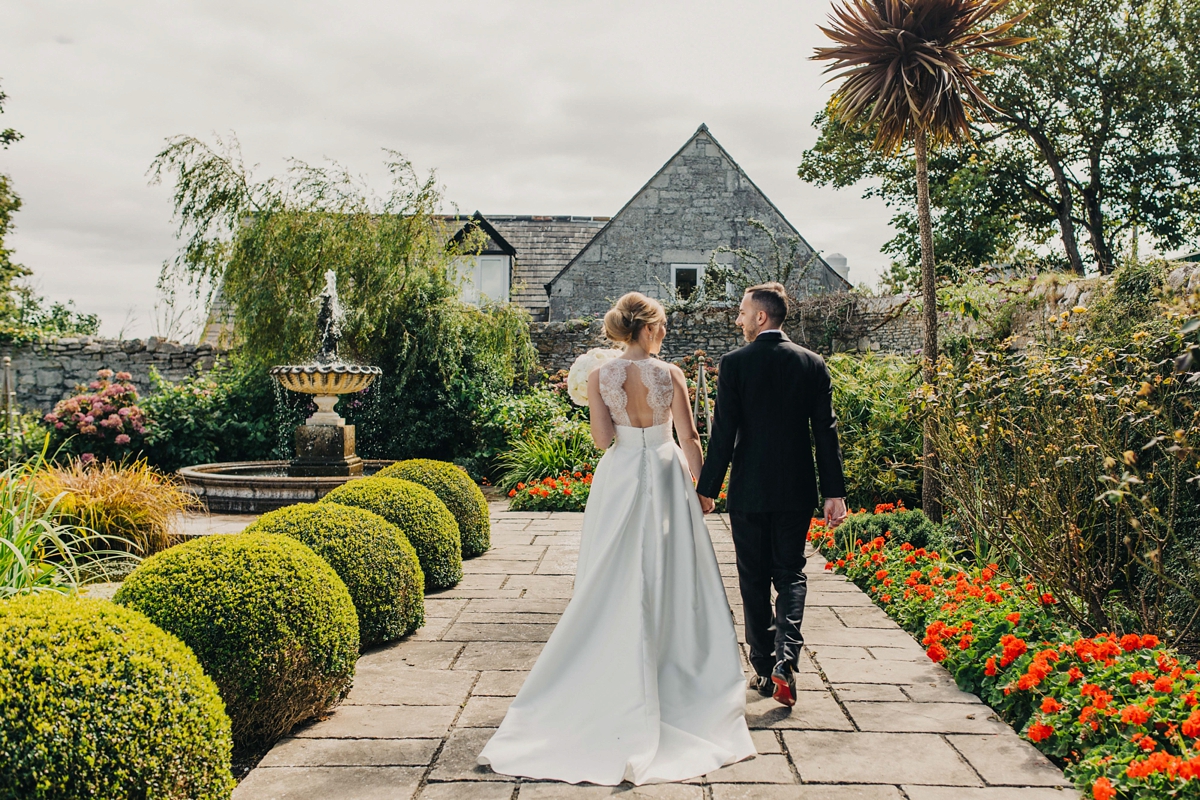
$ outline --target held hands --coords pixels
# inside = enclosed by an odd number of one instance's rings
[[[711,498],[706,497],[698,494],[700,505],[704,514],[712,513],[715,508],[715,501]]]
[[[847,516],[847,507],[845,498],[827,498],[824,505],[824,518],[826,526],[831,530],[844,522]]]

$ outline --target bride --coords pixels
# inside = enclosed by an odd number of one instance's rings
[[[604,318],[606,336],[626,348],[622,357],[605,361],[589,375],[588,390],[592,437],[605,454],[597,466],[585,515],[573,597],[501,725],[477,760],[502,774],[609,785],[684,781],[756,754],[744,717],[745,685],[733,623],[718,566],[694,486],[702,461],[700,438],[690,413],[683,371],[656,358],[666,332],[664,310],[658,302],[637,292],[624,295]],[[683,449],[671,437],[672,418]]]

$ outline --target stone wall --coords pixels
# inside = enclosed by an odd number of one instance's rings
[[[921,348],[922,326],[918,315],[899,297],[872,298],[841,294],[802,302],[783,328],[794,341],[818,352],[871,351],[911,355]],[[744,344],[741,332],[735,325],[737,307],[719,307],[671,314],[667,322],[668,332],[661,355],[670,362],[702,350],[716,358]],[[542,365],[549,370],[567,369],[578,355],[593,347],[612,347],[604,336],[602,319],[560,322],[534,323],[530,331]]]
[[[89,383],[100,369],[129,372],[133,377],[132,382],[143,396],[151,387],[149,375],[152,365],[165,378],[178,381],[193,373],[197,366],[206,369],[211,367],[217,352],[211,344],[181,344],[154,337],[144,340],[117,340],[88,337],[78,337],[0,348],[0,355],[11,356],[19,406],[27,409],[48,411],[59,400],[73,393],[78,385]]]

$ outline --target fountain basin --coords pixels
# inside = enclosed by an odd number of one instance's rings
[[[277,366],[270,369],[270,374],[285,388],[293,392],[318,395],[336,395],[360,392],[368,387],[383,372],[379,367],[340,364],[320,364],[297,366]]]
[[[371,475],[394,462],[387,460],[363,460],[363,474],[351,476],[291,477],[288,473],[290,461],[275,461],[225,462],[189,466],[178,470],[177,474],[184,484],[183,488],[198,498],[211,513],[258,514],[298,503],[315,502],[334,489],[350,480]]]

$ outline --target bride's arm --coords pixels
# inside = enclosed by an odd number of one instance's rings
[[[599,450],[607,450],[612,443],[615,436],[615,427],[608,408],[601,397],[599,387],[600,369],[592,370],[587,380],[591,436]]]
[[[674,388],[672,403],[672,414],[680,445],[687,460],[693,483],[700,474],[703,461],[700,436],[696,427],[689,404],[689,396],[683,371],[678,367],[671,364],[670,371]]]

